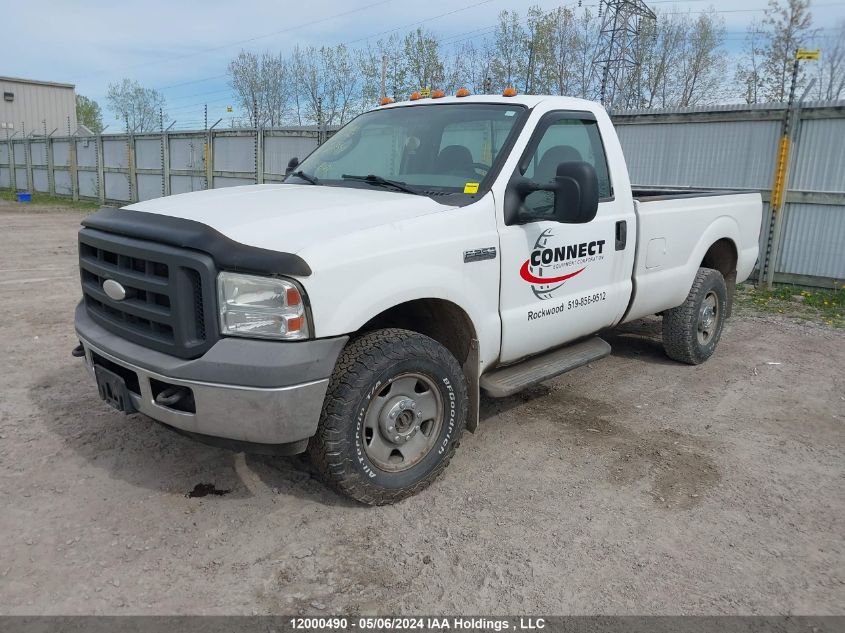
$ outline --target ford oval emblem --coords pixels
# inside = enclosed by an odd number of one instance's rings
[[[127,294],[126,289],[118,282],[112,279],[108,279],[103,282],[102,287],[106,295],[111,299],[115,301],[120,301],[126,298]]]

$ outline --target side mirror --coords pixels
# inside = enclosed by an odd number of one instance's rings
[[[299,164],[299,160],[298,157],[294,157],[289,160],[285,172],[286,176],[291,174],[295,170]]]
[[[591,164],[581,161],[559,163],[556,175],[551,181],[542,183],[523,178],[513,178],[506,191],[504,208],[506,225],[511,225],[540,220],[555,220],[561,223],[588,223],[595,218],[598,206],[598,179],[596,171]],[[528,195],[537,191],[548,191],[554,193],[552,213],[532,214],[523,207]]]
[[[598,178],[594,167],[589,163],[581,161],[559,163],[554,181],[554,215],[558,222],[565,223],[588,223],[594,219],[597,212],[599,196],[598,191]]]

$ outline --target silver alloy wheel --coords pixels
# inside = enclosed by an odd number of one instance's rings
[[[713,337],[718,326],[719,312],[719,303],[717,294],[712,290],[705,295],[699,311],[697,330],[697,336],[699,344],[703,345],[707,345]]]
[[[435,444],[443,424],[444,408],[440,393],[432,379],[419,373],[406,373],[398,376],[372,399],[366,412],[362,429],[364,448],[367,456],[374,465],[383,471],[394,472],[406,470],[421,461],[431,450]]]

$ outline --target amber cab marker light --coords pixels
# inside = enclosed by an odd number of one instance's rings
[[[382,98],[381,97],[380,104],[382,106],[394,103],[394,99],[386,96]]]
[[[410,95],[409,100],[414,101],[421,99],[421,93],[419,92],[414,92]]]
[[[517,95],[517,91],[514,87],[508,87],[503,90],[502,95],[502,96],[507,97],[513,97]]]
[[[442,90],[433,90],[431,94],[431,98],[434,99],[441,98],[445,96],[445,92]]]
[[[470,92],[468,89],[464,88],[460,88],[456,93],[456,97],[465,97],[470,96]]]

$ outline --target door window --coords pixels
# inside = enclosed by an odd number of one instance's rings
[[[537,182],[548,182],[555,177],[558,164],[562,162],[585,161],[595,168],[598,179],[600,200],[613,197],[604,150],[596,121],[565,118],[551,122],[543,132],[530,159],[521,171],[523,176]],[[546,191],[537,191],[528,195],[524,203],[527,211],[533,215],[552,216],[554,193]]]

